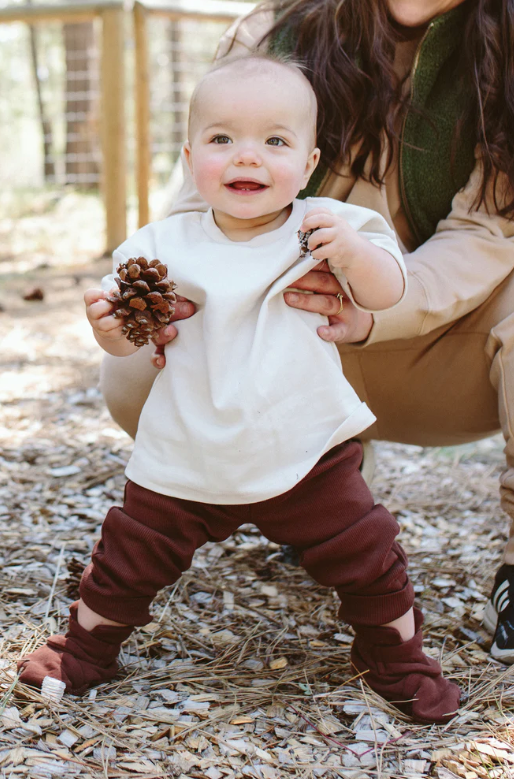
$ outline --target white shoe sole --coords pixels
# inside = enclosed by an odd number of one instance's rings
[[[485,609],[483,621],[482,623],[488,632],[494,635],[497,625],[498,619],[498,615],[491,601],[488,601]],[[514,648],[504,649],[500,649],[494,641],[490,650],[491,657],[505,664],[514,664]]]
[[[490,653],[493,658],[507,665],[511,665],[514,664],[514,648],[507,649],[503,650],[497,647],[495,642],[491,647]]]
[[[494,635],[497,625],[498,615],[490,599],[487,603],[485,610],[482,624],[491,635]]]

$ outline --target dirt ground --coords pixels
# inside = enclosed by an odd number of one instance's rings
[[[488,656],[490,637],[481,626],[483,610],[505,539],[506,521],[499,508],[497,482],[502,466],[502,440],[498,437],[462,447],[433,449],[387,444],[376,445],[377,465],[373,491],[397,516],[419,602],[425,612],[426,647],[463,690],[463,706],[447,727],[416,725],[369,691],[363,678],[354,677],[349,662],[352,629],[337,621],[337,603],[332,593],[316,584],[250,525],[222,545],[207,545],[196,556],[192,570],[155,600],[153,623],[137,631],[125,645],[118,677],[81,698],[66,696],[56,705],[16,682],[16,659],[43,642],[49,633],[64,628],[80,570],[88,558],[107,508],[120,501],[131,441],[108,416],[97,387],[100,355],[83,314],[82,293],[108,270],[110,261],[101,259],[101,211],[94,200],[73,196],[44,202],[38,213],[21,207],[13,217],[0,218],[0,537],[0,776],[67,777],[179,777],[197,779],[311,777],[378,777],[501,778],[514,776],[514,673]],[[36,286],[44,292],[43,301],[25,301],[22,296]]]

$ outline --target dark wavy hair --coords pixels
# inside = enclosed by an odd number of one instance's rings
[[[393,70],[394,50],[403,33],[388,14],[387,0],[272,0],[270,6],[277,15],[277,21],[260,44],[264,44],[285,29],[294,29],[293,58],[302,63],[318,99],[318,142],[324,162],[336,173],[338,165],[351,163],[352,173],[363,178],[365,161],[370,158],[369,180],[377,185],[383,183],[387,171],[393,161],[398,142],[398,117],[409,103]],[[481,153],[483,172],[480,190],[473,206],[477,208],[485,202],[488,185],[492,180],[496,210],[503,216],[514,218],[514,0],[465,0],[468,10],[463,31],[456,77],[467,98],[467,108],[455,131],[456,141],[463,128],[473,132]],[[498,191],[498,173],[506,174],[507,191]],[[385,145],[387,149],[386,170],[380,165]]]

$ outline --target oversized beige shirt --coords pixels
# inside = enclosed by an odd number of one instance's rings
[[[466,186],[455,195],[450,213],[437,226],[435,234],[421,246],[417,246],[401,208],[396,165],[389,171],[384,186],[378,187],[362,179],[355,180],[348,167],[339,170],[340,175],[329,174],[318,195],[369,208],[381,214],[395,231],[403,253],[408,272],[409,288],[403,301],[392,310],[375,314],[373,329],[366,343],[419,336],[459,319],[483,303],[514,268],[514,222],[497,215],[492,197],[477,210],[470,210],[480,184],[480,163],[479,159]],[[272,22],[270,11],[259,10],[230,28],[220,42],[218,57],[226,54],[241,55],[248,53],[268,30]],[[186,168],[184,175],[184,183],[170,213],[208,209],[197,193]],[[400,77],[408,70],[416,48],[416,42],[408,42],[397,50],[395,66]]]
[[[211,211],[179,214],[145,226],[113,252],[114,267],[132,257],[158,258],[168,266],[168,275],[177,283],[177,291],[196,303],[196,315],[180,322],[180,336],[166,346],[166,365],[155,381],[140,418],[133,454],[125,471],[129,479],[157,493],[213,504],[237,504],[259,502],[283,493],[297,484],[329,449],[361,433],[376,420],[343,375],[337,347],[317,336],[317,328],[328,320],[322,316],[288,307],[282,292],[318,263],[309,253],[301,255],[297,233],[308,210],[323,206],[344,217],[359,234],[394,256],[405,279],[405,268],[394,234],[380,214],[329,199],[311,198],[294,201],[289,219],[277,229],[243,242],[233,242],[217,227]],[[113,276],[103,279],[104,289],[113,287]]]

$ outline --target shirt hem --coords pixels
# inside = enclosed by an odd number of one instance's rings
[[[264,501],[278,496],[287,492],[299,483],[312,469],[325,453],[336,446],[355,437],[369,427],[377,420],[365,403],[361,403],[352,414],[328,439],[324,447],[313,457],[306,461],[294,480],[289,478],[282,484],[266,490],[242,491],[220,491],[212,492],[196,487],[186,487],[182,484],[175,484],[170,480],[163,484],[150,478],[145,478],[142,464],[146,463],[145,470],[152,471],[148,467],[149,458],[143,451],[140,455],[135,451],[126,468],[125,474],[130,481],[155,493],[179,499],[214,505],[247,505]]]

